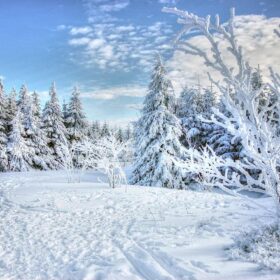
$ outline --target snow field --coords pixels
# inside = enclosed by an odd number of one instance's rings
[[[256,264],[229,260],[225,249],[233,243],[232,238],[241,232],[270,221],[271,217],[265,212],[243,200],[218,193],[183,191],[144,187],[130,186],[110,190],[106,184],[97,183],[99,174],[89,172],[81,176],[81,183],[67,183],[67,174],[60,172],[51,172],[11,173],[1,175],[1,184],[15,204],[11,207],[2,207],[0,211],[0,279],[61,279],[66,280],[83,279],[87,280],[108,279],[159,279],[256,279],[275,280],[280,279],[280,275],[274,275],[269,271],[260,271]],[[270,203],[270,199],[261,198],[262,203]]]

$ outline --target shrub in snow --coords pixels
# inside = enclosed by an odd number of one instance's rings
[[[136,184],[150,186],[156,186],[172,188],[183,188],[183,175],[180,168],[174,164],[174,160],[181,157],[184,149],[180,141],[182,133],[180,121],[173,113],[173,98],[171,97],[172,89],[170,81],[166,78],[166,71],[163,65],[160,57],[158,57],[152,75],[152,80],[149,86],[149,90],[144,102],[144,107],[142,111],[142,115],[135,126],[135,146],[136,154],[132,176],[130,180],[132,184]]]
[[[232,12],[230,21],[226,24],[221,24],[218,16],[216,16],[216,21],[212,23],[209,16],[202,18],[190,13],[173,8],[165,8],[164,11],[176,14],[179,18],[178,22],[184,25],[182,32],[179,33],[177,40],[180,49],[184,52],[202,57],[205,61],[206,65],[219,72],[224,78],[223,83],[215,82],[209,74],[209,77],[222,94],[222,100],[227,110],[232,115],[228,116],[216,109],[213,110],[214,113],[211,118],[211,122],[225,128],[232,134],[234,138],[240,138],[246,154],[249,160],[235,161],[228,159],[224,160],[216,156],[211,150],[207,150],[200,153],[194,151],[190,151],[191,160],[186,163],[187,168],[191,168],[203,178],[208,178],[213,177],[210,183],[222,187],[226,184],[232,184],[237,188],[236,192],[246,189],[255,191],[257,186],[259,192],[266,193],[272,196],[275,202],[278,221],[280,222],[280,176],[279,172],[280,168],[280,140],[277,123],[279,118],[280,102],[280,76],[272,72],[272,81],[268,84],[277,101],[273,103],[270,102],[271,98],[265,100],[262,98],[263,87],[255,89],[252,85],[252,69],[246,61],[244,60],[241,47],[237,45],[236,39],[234,33],[234,9]],[[207,53],[201,48],[192,44],[188,41],[184,41],[180,40],[184,34],[188,33],[190,30],[199,35],[203,34],[211,46],[211,54]],[[221,47],[217,41],[222,38],[228,46],[226,50],[235,59],[236,67],[232,67],[232,64],[228,64],[223,58]],[[228,173],[228,166],[233,166],[237,169],[237,174]],[[256,170],[260,171],[257,177],[253,178],[250,174],[249,170]],[[246,184],[242,184],[240,173],[246,178]],[[225,172],[221,172],[219,167],[225,167]]]
[[[229,250],[229,255],[231,259],[242,259],[246,261],[250,261],[254,262],[258,264],[262,267],[280,271],[280,228],[278,224],[267,226],[259,228],[259,229],[244,233],[236,238],[233,246]]]

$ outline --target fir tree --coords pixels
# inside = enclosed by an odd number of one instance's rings
[[[66,125],[66,121],[68,114],[68,105],[65,100],[63,100],[62,111],[63,120],[65,127]]]
[[[16,93],[15,89],[13,88],[7,99],[7,134],[8,136],[11,131],[12,131],[12,122],[17,112],[17,108]]]
[[[108,122],[104,122],[104,123],[101,129],[100,136],[102,137],[106,137],[110,136],[111,132],[110,134],[110,129],[107,123]]]
[[[9,171],[27,171],[31,169],[33,165],[33,160],[31,154],[33,154],[33,150],[27,145],[26,140],[24,128],[22,124],[23,113],[18,109],[14,118],[11,123],[12,129],[8,139],[7,151],[9,160]]]
[[[18,107],[23,114],[28,108],[28,98],[29,98],[28,94],[28,90],[26,86],[27,85],[22,85],[22,86],[19,93],[19,98],[17,103]]]
[[[65,122],[68,133],[68,138],[71,144],[74,142],[78,142],[86,135],[87,131],[87,124],[84,112],[83,111],[81,102],[80,97],[80,93],[77,87],[74,87],[74,89],[67,110],[67,114]]]
[[[47,138],[47,146],[51,149],[51,153],[56,163],[56,167],[59,168],[65,167],[69,159],[69,154],[68,143],[66,137],[67,132],[65,127],[63,121],[62,115],[58,100],[56,90],[54,82],[50,89],[50,100],[47,102],[43,111],[42,120],[42,128]]]
[[[93,121],[93,122],[90,129],[89,130],[89,135],[91,139],[95,141],[96,140],[100,138],[101,134],[101,130],[99,121]]]
[[[181,127],[179,119],[172,113],[172,107],[170,104],[170,82],[166,76],[166,71],[163,65],[160,57],[158,57],[152,75],[152,80],[149,86],[149,90],[144,102],[144,107],[142,111],[142,115],[135,126],[136,132],[135,149],[136,147],[136,159],[132,175],[131,182],[135,184],[151,186],[158,186],[172,188],[183,188],[183,179],[181,169],[174,163],[183,155],[183,148],[179,140],[181,136]]]
[[[116,136],[117,141],[120,141],[118,142],[123,143],[125,139],[123,131],[121,127],[117,129]]]
[[[4,91],[4,87],[1,81],[0,82],[0,172],[2,171],[6,171],[8,167],[7,155],[6,155],[7,135],[7,124],[6,122],[7,118],[7,114],[6,105],[7,107]]]
[[[124,135],[125,140],[127,141],[133,138],[133,132],[130,125],[129,124],[125,130]]]

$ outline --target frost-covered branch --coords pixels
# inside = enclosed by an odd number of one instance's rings
[[[278,212],[278,216],[280,219],[280,180],[279,176],[280,164],[279,112],[280,88],[280,76],[271,70],[271,83],[258,88],[252,87],[252,69],[249,64],[244,58],[242,52],[242,47],[237,44],[234,32],[234,9],[232,9],[230,19],[226,24],[221,24],[218,16],[213,24],[210,16],[203,18],[188,12],[179,10],[175,8],[164,8],[164,12],[172,13],[179,17],[178,22],[183,25],[182,31],[178,35],[176,39],[176,45],[186,53],[199,56],[203,58],[206,65],[218,71],[223,77],[223,83],[219,83],[210,77],[211,81],[216,85],[222,96],[222,100],[227,110],[232,115],[229,117],[216,110],[210,121],[227,129],[235,137],[240,137],[245,151],[249,159],[245,162],[237,161],[237,162],[221,159],[208,150],[201,153],[196,152],[192,155],[193,159],[188,163],[188,168],[194,168],[193,163],[198,162],[204,166],[204,176],[206,184],[217,184],[220,180],[219,186],[222,188],[230,185],[242,189],[256,191],[256,185],[261,191],[270,195],[275,199]],[[207,40],[211,47],[211,54],[207,53],[198,46],[194,46],[188,41],[184,40],[184,36],[191,32],[196,31],[196,34],[204,36]],[[226,173],[221,177],[221,166],[226,170],[231,167],[243,174],[246,178],[247,184],[240,184],[238,175],[231,174],[229,178]],[[235,67],[223,59],[222,52],[229,52],[235,60]],[[256,168],[259,172],[256,179],[251,177],[247,170]],[[272,89],[269,95],[263,101],[262,97],[264,88],[268,88]],[[222,39],[228,46],[227,50],[223,50],[218,43]],[[279,35],[279,31],[275,32]]]
[[[123,170],[120,157],[126,148],[128,143],[119,143],[113,135],[109,135],[109,136],[101,138],[94,142],[88,139],[78,143],[73,146],[73,150],[76,155],[80,155],[83,159],[82,171],[91,168],[96,169],[107,176],[108,182],[110,187],[114,188],[126,183],[126,176]]]

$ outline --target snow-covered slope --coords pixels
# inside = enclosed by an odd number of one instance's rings
[[[98,183],[98,173],[89,173],[82,175],[80,183],[68,183],[68,175],[64,172],[34,172],[26,173],[1,174],[1,186],[8,191],[8,196],[15,204],[11,207],[0,206],[0,279],[64,279],[84,279],[88,280],[107,279],[148,279],[152,280],[171,279],[235,279],[263,279],[278,280],[280,276],[268,271],[261,271],[256,264],[228,260],[226,248],[232,244],[232,238],[242,231],[270,222],[270,217],[266,212],[243,200],[217,193],[170,190],[157,188],[128,186],[116,189],[109,189],[106,184]],[[260,198],[259,202],[270,203],[269,198]]]

